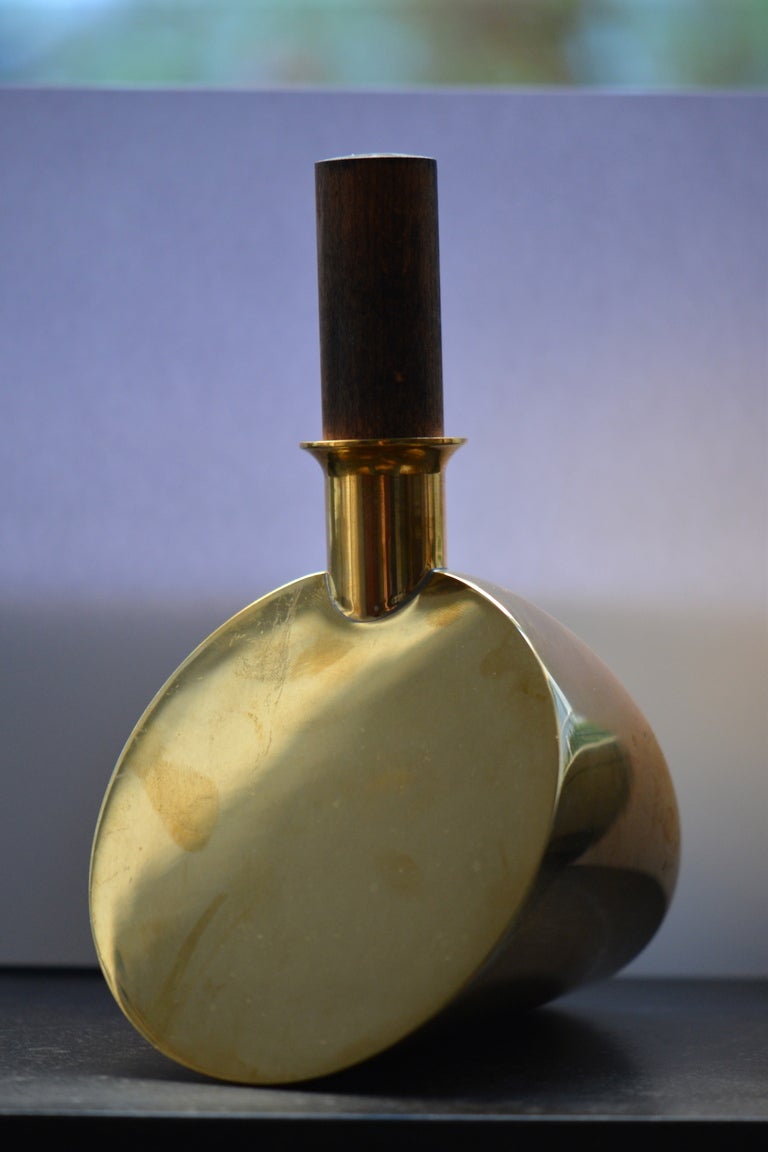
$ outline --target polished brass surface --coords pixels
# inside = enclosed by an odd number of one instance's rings
[[[248,1083],[283,1083],[334,1072],[384,1049],[441,1013],[490,994],[530,1007],[583,981],[617,970],[645,946],[662,920],[674,887],[679,843],[675,800],[666,766],[647,724],[605,667],[560,625],[510,593],[443,571],[433,571],[403,607],[376,621],[353,621],[338,610],[323,573],[307,577],[268,595],[231,619],[196,650],[156,696],[125,747],[104,801],[95,837],[90,883],[91,918],[100,962],[113,994],[132,1023],[167,1056],[213,1077]]]
[[[263,599],[234,618],[191,656],[148,709],[122,755],[99,822],[91,878],[91,910],[100,959],[113,992],[133,1023],[167,1054],[204,1072],[233,1080],[277,1082],[325,1074],[386,1047],[434,1015],[459,992],[509,929],[535,879],[549,833],[559,781],[558,720],[545,673],[530,648],[494,602],[456,579],[436,572],[421,592],[397,613],[371,623],[352,622],[336,609],[323,575],[310,576]]]
[[[375,619],[401,606],[431,570],[445,565],[444,488],[443,467],[447,460],[464,440],[444,438],[415,438],[409,439],[326,441],[306,442],[302,445],[318,459],[325,471],[329,572],[334,599],[343,613],[360,620]]]
[[[511,617],[544,667],[558,720],[559,788],[547,845],[534,885],[512,930],[464,996],[469,1002],[492,991],[496,1002],[529,1007],[549,1001],[578,985],[618,973],[648,945],[663,921],[675,891],[680,861],[680,822],[676,796],[666,760],[649,723],[620,682],[591,649],[565,627],[535,605],[489,582],[471,579],[467,583],[493,599],[500,610]]]

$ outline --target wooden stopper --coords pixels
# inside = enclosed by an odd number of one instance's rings
[[[319,308],[323,433],[325,439],[366,439],[443,436],[442,365],[436,163],[433,159],[413,156],[375,155],[346,157],[319,162],[315,167],[316,187]]]

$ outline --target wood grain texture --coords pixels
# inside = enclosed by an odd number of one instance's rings
[[[427,157],[375,155],[347,157],[320,162],[315,166],[323,435],[325,439],[443,436],[442,366],[436,161]]]

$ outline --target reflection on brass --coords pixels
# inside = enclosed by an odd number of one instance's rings
[[[335,600],[342,611],[357,620],[374,619],[402,605],[432,569],[443,567],[445,551],[443,465],[464,440],[443,438],[418,438],[398,440],[332,441],[307,442],[302,445],[314,455],[325,469],[329,572]]]
[[[580,717],[572,716],[572,726],[563,734],[568,743],[568,768],[563,777],[558,806],[551,837],[549,853],[576,859],[602,837],[616,820],[630,794],[630,765],[620,743],[613,733],[600,731]]]
[[[552,618],[509,592],[443,568],[441,465],[458,440],[313,445],[328,475],[329,569],[278,589],[233,617],[192,653],[151,703],[122,752],[105,798],[94,842],[90,882],[91,919],[99,960],[114,996],[136,1028],[170,1058],[213,1077],[244,1083],[278,1084],[324,1075],[371,1057],[438,1016],[491,995],[527,1009],[624,966],[650,941],[665,915],[676,881],[679,847],[678,811],[666,763],[644,718],[601,661]]]

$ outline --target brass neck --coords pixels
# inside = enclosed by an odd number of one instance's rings
[[[444,492],[443,465],[464,439],[430,438],[366,440],[327,440],[301,444],[322,464],[326,477],[326,504],[329,574],[335,603],[345,615],[358,620],[374,620],[395,610],[408,600],[429,570],[445,566]]]

